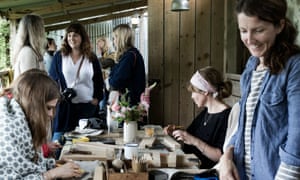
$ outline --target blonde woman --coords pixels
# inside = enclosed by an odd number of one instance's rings
[[[45,69],[43,61],[43,55],[45,50],[44,48],[46,44],[45,36],[44,21],[40,16],[32,14],[23,16],[20,22],[16,36],[15,42],[13,48],[13,56],[12,61],[14,72],[14,80],[22,73],[30,69],[36,68],[43,70]]]
[[[116,59],[117,63],[112,69],[109,79],[109,83],[112,90],[116,90],[120,92],[120,93],[124,93],[127,88],[129,92],[130,104],[135,105],[139,102],[141,94],[144,92],[146,84],[145,72],[145,68],[144,61],[142,56],[138,50],[134,45],[134,39],[132,30],[129,25],[125,24],[120,24],[113,29],[113,41],[116,52]]]
[[[97,49],[98,57],[100,58],[105,57],[103,58],[111,57],[109,58],[114,59],[114,56],[110,56],[113,55],[113,48],[111,47],[111,43],[109,39],[106,37],[102,36],[97,39]]]
[[[103,36],[102,36],[97,39],[97,49],[99,62],[101,63],[102,72],[103,74],[103,78],[105,83],[104,96],[102,100],[99,105],[100,105],[100,109],[102,112],[106,112],[107,101],[109,96],[109,92],[110,86],[109,88],[108,78],[111,71],[111,69],[115,64],[115,54],[112,49],[110,40],[107,38]]]

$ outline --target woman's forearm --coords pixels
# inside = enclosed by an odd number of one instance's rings
[[[196,148],[200,150],[202,154],[211,160],[216,162],[219,161],[220,158],[222,154],[220,149],[209,145],[200,139],[198,138],[197,137],[194,144],[193,144]]]

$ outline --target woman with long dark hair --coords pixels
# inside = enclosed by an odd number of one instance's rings
[[[299,179],[300,169],[300,123],[299,119],[300,115],[300,48],[295,43],[297,32],[295,27],[286,16],[287,10],[287,4],[286,0],[237,0],[236,10],[239,30],[241,39],[250,52],[251,56],[248,60],[246,67],[241,77],[241,92],[239,124],[238,129],[229,143],[233,146],[227,150],[221,158],[220,179],[276,179],[293,180]]]
[[[77,23],[73,23],[66,28],[66,33],[60,50],[55,55],[52,62],[50,70],[50,77],[60,84],[61,89],[64,93],[66,100],[59,104],[57,115],[55,118],[53,130],[54,130],[53,140],[57,140],[65,132],[74,130],[78,125],[79,119],[95,117],[98,112],[98,105],[103,96],[103,80],[102,73],[99,62],[96,55],[93,53],[88,35],[83,25]]]

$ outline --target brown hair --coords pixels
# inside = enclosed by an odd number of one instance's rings
[[[87,56],[90,61],[97,60],[97,58],[95,54],[93,52],[91,46],[90,40],[88,35],[84,27],[84,26],[79,23],[72,23],[66,28],[65,33],[66,31],[62,44],[61,51],[63,55],[68,55],[71,53],[72,49],[68,43],[68,33],[73,32],[78,34],[81,36],[82,40],[80,47],[81,53],[86,56]]]
[[[218,92],[216,99],[221,100],[228,97],[232,94],[232,85],[231,81],[227,80],[224,80],[223,76],[219,71],[214,68],[210,66],[208,66],[203,68],[198,70],[198,71],[203,78]],[[190,83],[188,87],[188,90],[191,92],[202,92],[202,91],[194,86]]]
[[[49,127],[51,123],[47,114],[47,108],[46,103],[52,100],[56,99],[60,100],[60,92],[57,83],[50,78],[45,71],[43,71],[36,69],[32,69],[23,73],[14,81],[12,85],[11,90],[15,99],[19,103],[23,110],[27,119],[32,136],[34,148],[37,150],[42,144],[46,142],[48,133]]]
[[[269,50],[264,58],[265,65],[269,67],[272,74],[277,74],[284,68],[285,64],[290,57],[295,54],[300,52],[300,48],[295,43],[297,35],[297,30],[291,22],[286,16],[287,9],[287,5],[286,0],[238,0],[236,7],[236,14],[244,13],[248,16],[255,16],[264,21],[272,23],[276,27],[280,26],[281,19],[285,21],[285,24],[283,29],[277,36],[275,40],[274,44]]]

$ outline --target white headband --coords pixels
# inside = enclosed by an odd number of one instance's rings
[[[203,78],[198,71],[192,76],[192,77],[190,81],[191,84],[200,90],[203,90],[201,91],[212,93],[214,98],[218,95],[218,92]]]

